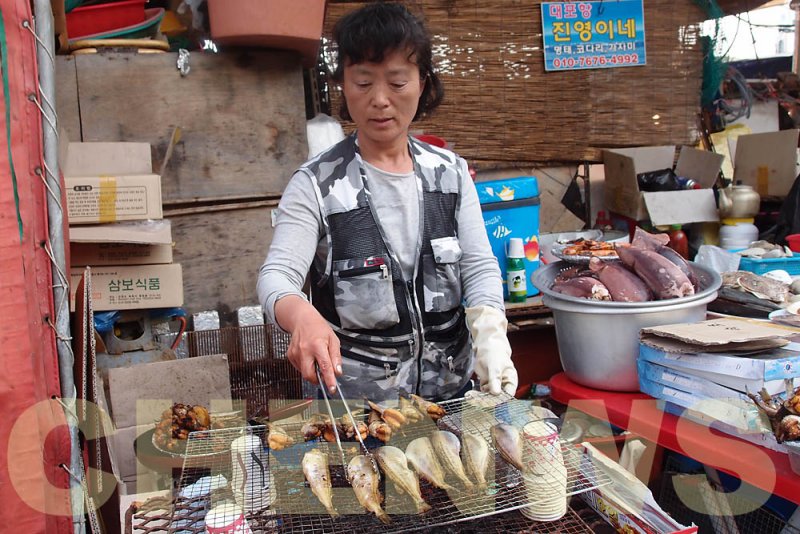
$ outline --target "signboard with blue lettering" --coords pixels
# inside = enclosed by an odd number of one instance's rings
[[[646,65],[646,57],[643,0],[606,0],[583,2],[545,2],[541,3],[545,67],[545,71],[553,71]]]

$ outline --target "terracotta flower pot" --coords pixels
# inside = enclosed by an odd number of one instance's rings
[[[305,67],[312,67],[316,62],[320,43],[326,4],[326,0],[208,0],[208,9],[212,39],[220,44],[272,48],[292,50],[301,53]]]

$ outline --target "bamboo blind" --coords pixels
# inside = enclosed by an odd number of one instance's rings
[[[703,51],[699,36],[701,13],[690,0],[644,0],[647,66],[553,72],[545,72],[542,45],[541,10],[539,0],[414,0],[406,3],[412,11],[422,16],[433,36],[435,57],[445,88],[445,102],[429,117],[414,123],[411,127],[446,138],[460,154],[478,166],[582,161],[596,158],[596,148],[664,144],[693,144],[698,140],[697,121],[700,105]],[[334,23],[341,15],[360,6],[364,2],[328,2],[324,34],[329,38]],[[337,115],[341,99],[338,88],[332,85],[330,93],[332,113]]]

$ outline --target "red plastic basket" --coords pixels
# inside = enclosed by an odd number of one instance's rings
[[[67,32],[70,39],[74,39],[89,35],[105,32],[141,23],[145,20],[145,6],[146,0],[125,0],[121,1],[76,8],[66,14]]]

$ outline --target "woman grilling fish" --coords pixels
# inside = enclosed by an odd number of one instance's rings
[[[273,241],[258,278],[258,296],[268,318],[292,335],[287,357],[307,381],[317,382],[315,364],[319,367],[325,386],[334,393],[337,375],[344,393],[352,398],[391,399],[411,392],[436,401],[462,396],[470,387],[474,371],[484,392],[515,394],[518,380],[507,338],[500,270],[488,242],[476,192],[464,160],[452,152],[426,144],[409,135],[410,123],[439,106],[444,90],[432,64],[431,38],[421,22],[399,3],[373,3],[348,14],[335,25],[334,36],[339,60],[333,77],[343,90],[342,119],[354,121],[356,132],[299,167],[287,185],[278,208]],[[307,273],[310,277],[311,303],[301,291]]]

